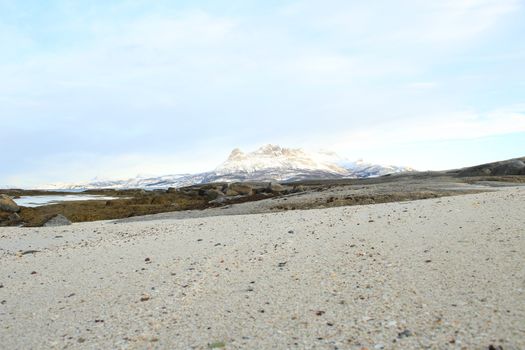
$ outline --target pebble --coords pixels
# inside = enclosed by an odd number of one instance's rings
[[[407,329],[399,333],[398,334],[398,338],[400,339],[405,337],[409,337],[413,335],[411,331]]]

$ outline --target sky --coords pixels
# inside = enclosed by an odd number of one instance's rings
[[[210,171],[226,159],[233,147],[251,151],[266,143],[309,150],[331,150],[348,159],[409,166],[421,170],[454,168],[525,155],[525,0],[360,1],[352,0],[211,0],[207,1],[145,0],[77,0],[0,0],[0,146],[3,158],[0,164],[0,186],[30,187],[49,183],[87,181],[94,178],[115,179],[146,175],[159,175]]]

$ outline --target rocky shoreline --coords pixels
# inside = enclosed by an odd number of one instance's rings
[[[118,198],[113,200],[97,200],[65,202],[37,207],[18,207],[15,202],[16,210],[5,210],[0,207],[0,226],[41,226],[59,215],[72,222],[79,222],[120,219],[160,213],[210,209],[242,203],[282,198],[288,202],[273,206],[272,210],[277,211],[380,203],[430,198],[490,190],[492,186],[525,183],[525,176],[519,175],[493,176],[459,176],[448,173],[427,172],[402,174],[365,179],[312,180],[288,183],[258,182],[215,183],[176,188],[161,189],[150,191],[139,189],[120,190],[108,189],[88,190],[75,194],[104,195]],[[63,195],[67,193],[30,190],[0,190],[4,202],[8,203],[18,196],[49,194]],[[488,186],[478,186],[483,183]],[[301,199],[296,205],[297,198]]]

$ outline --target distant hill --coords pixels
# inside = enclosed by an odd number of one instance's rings
[[[521,157],[508,160],[490,163],[449,171],[448,173],[455,174],[462,177],[471,176],[493,176],[516,175],[525,175],[525,157]]]

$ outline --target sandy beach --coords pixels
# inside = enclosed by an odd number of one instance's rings
[[[120,348],[125,349],[364,349],[525,349],[525,187],[507,187],[490,192],[404,202],[244,215],[218,215],[189,218],[171,217],[167,214],[148,220],[91,222],[52,228],[0,228],[0,349]]]

